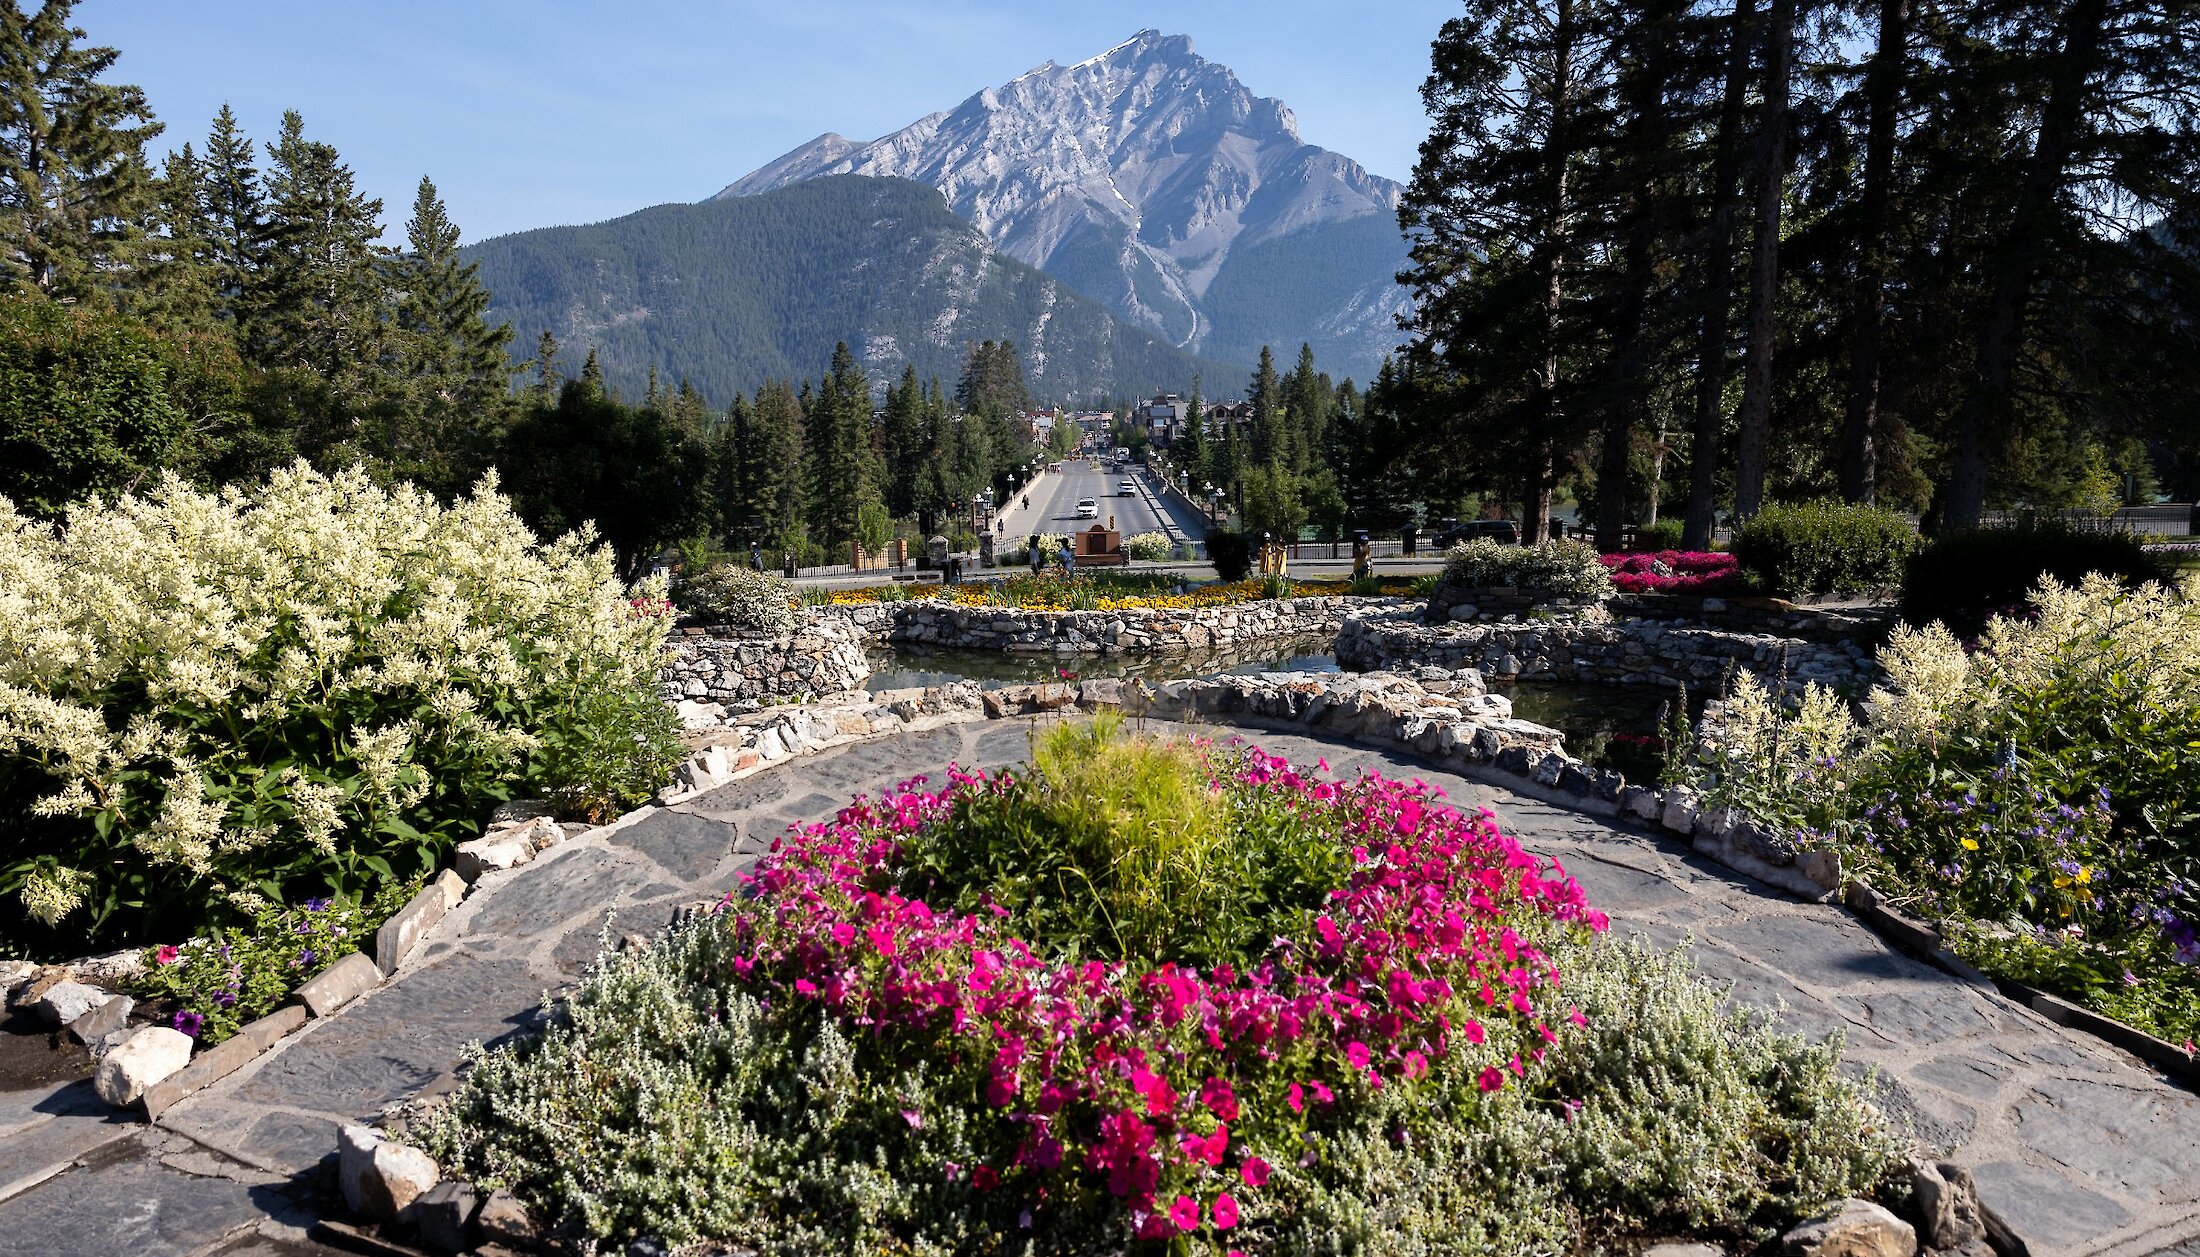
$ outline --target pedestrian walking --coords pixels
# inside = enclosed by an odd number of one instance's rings
[[[1074,575],[1075,565],[1075,557],[1072,542],[1068,536],[1062,540],[1060,551],[1063,571],[1065,576]]]
[[[753,539],[749,546],[752,569],[758,572],[762,572],[764,568],[760,543]]]
[[[1029,538],[1027,549],[1027,557],[1032,574],[1037,577],[1045,562],[1043,539],[1039,534],[1032,534]]]

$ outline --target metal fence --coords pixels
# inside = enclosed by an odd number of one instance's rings
[[[2144,536],[2184,537],[2200,534],[2200,506],[2190,503],[2126,507],[2107,513],[2087,510],[1985,512],[1984,522],[1990,525],[2011,525],[2028,518],[2059,521],[2079,530],[2099,532],[2127,531]]]

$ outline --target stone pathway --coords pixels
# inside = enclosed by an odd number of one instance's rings
[[[682,804],[557,847],[529,867],[489,876],[390,982],[224,1081],[175,1106],[150,1128],[106,1116],[83,1083],[0,1095],[0,1255],[304,1255],[331,1252],[306,1236],[316,1212],[334,1208],[322,1164],[334,1151],[337,1129],[444,1080],[468,1043],[525,1033],[539,1022],[542,998],[580,975],[607,932],[654,932],[679,905],[716,895],[791,822],[825,816],[857,791],[876,791],[916,771],[1020,762],[1029,750],[1026,722],[994,720],[908,734],[790,762]],[[1699,966],[1752,1004],[1784,1007],[1789,1026],[1811,1035],[1844,1032],[1853,1062],[1878,1069],[1887,1111],[1973,1169],[1983,1197],[2034,1254],[2200,1257],[2200,1098],[2161,1079],[2133,1058],[1892,950],[1842,909],[1785,899],[1659,839],[1426,768],[1407,756],[1261,731],[1257,743],[1306,763],[1325,756],[1340,773],[1367,767],[1439,783],[1461,805],[1490,805],[1532,851],[1560,858],[1617,925],[1665,944],[1691,938]]]

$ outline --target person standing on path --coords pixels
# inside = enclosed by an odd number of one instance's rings
[[[1032,534],[1029,538],[1027,549],[1027,556],[1032,575],[1037,576],[1045,563],[1043,540],[1040,534]]]

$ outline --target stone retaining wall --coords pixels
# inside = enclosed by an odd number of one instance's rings
[[[1270,638],[1337,633],[1350,613],[1366,609],[1395,607],[1398,600],[1334,597],[1258,600],[1221,607],[1190,609],[1135,609],[1112,611],[1050,611],[960,606],[930,600],[817,608],[810,613],[814,624],[839,620],[871,640],[1018,653],[1101,654],[1183,653],[1239,645]]]
[[[1898,618],[1894,606],[1881,604],[1834,607],[1800,605],[1773,598],[1727,598],[1680,595],[1617,593],[1604,600],[1605,611],[1616,619],[1646,620],[1827,643],[1856,642],[1875,647],[1889,635]]]
[[[668,659],[659,676],[667,698],[753,706],[794,699],[830,696],[861,689],[870,673],[861,637],[847,624],[828,618],[814,618],[791,636],[770,636],[723,628],[691,627],[676,629],[668,640]]]
[[[1414,615],[1394,613],[1350,616],[1336,639],[1335,652],[1341,667],[1356,671],[1419,667],[1474,668],[1499,679],[1673,686],[1683,682],[1700,693],[1722,693],[1732,669],[1746,668],[1770,682],[1784,666],[1791,686],[1812,681],[1843,689],[1860,689],[1878,676],[1867,647],[1858,642],[1832,643],[1712,628],[1684,627],[1653,620],[1424,625]]]

